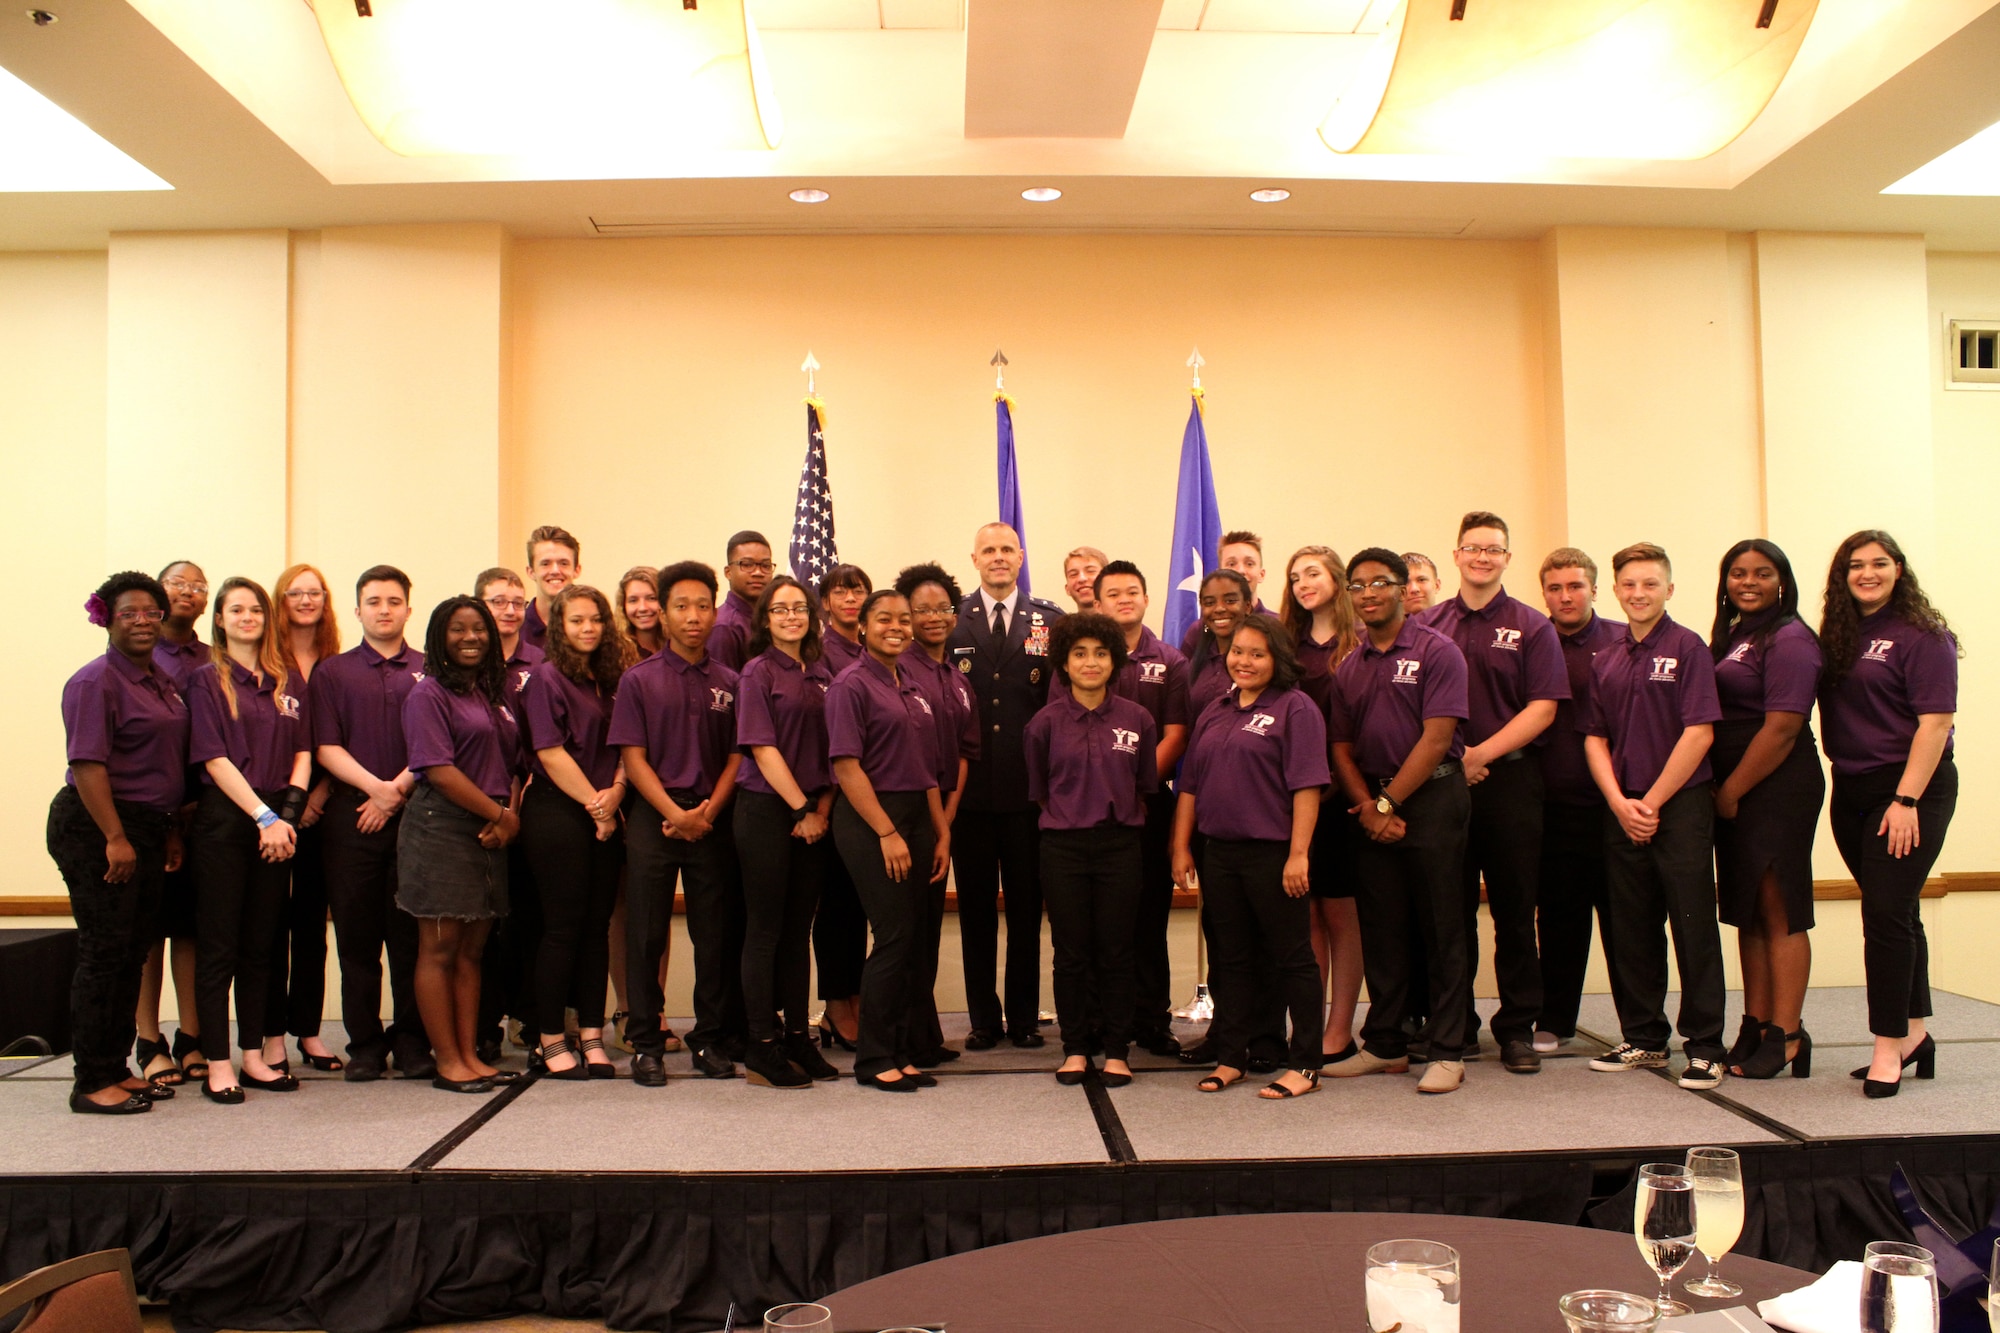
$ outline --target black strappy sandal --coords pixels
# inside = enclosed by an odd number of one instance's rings
[[[615,1065],[610,1059],[605,1043],[601,1038],[580,1039],[580,1053],[589,1079],[616,1079],[617,1073]],[[604,1055],[603,1060],[590,1060],[592,1052]]]
[[[142,1068],[141,1076],[154,1088],[170,1088],[185,1083],[185,1075],[171,1053],[171,1049],[166,1039],[152,1040],[141,1037],[135,1041],[135,1055]],[[167,1062],[167,1067],[157,1072],[152,1071],[153,1062],[162,1060]]]
[[[1307,1095],[1320,1089],[1320,1071],[1313,1069],[1298,1069],[1289,1071],[1306,1080],[1307,1085],[1304,1089],[1295,1090],[1288,1087],[1280,1081],[1274,1080],[1259,1092],[1259,1098],[1272,1100],[1289,1099]]]
[[[205,1080],[208,1071],[209,1063],[200,1050],[199,1040],[182,1030],[177,1030],[173,1039],[172,1054],[181,1067],[184,1077],[188,1080]]]
[[[299,1052],[302,1060],[313,1069],[322,1072],[339,1072],[345,1068],[344,1061],[337,1055],[315,1055],[307,1051],[300,1041]]]
[[[1198,1091],[1205,1093],[1216,1093],[1245,1081],[1246,1075],[1240,1072],[1234,1078],[1224,1079],[1218,1074],[1212,1074],[1201,1079],[1196,1086]]]

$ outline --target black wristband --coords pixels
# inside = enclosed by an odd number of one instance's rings
[[[816,803],[809,798],[804,805],[790,810],[791,820],[795,826],[805,821],[816,809]]]
[[[1919,798],[1898,793],[1892,797],[1895,804],[1914,809],[1919,805]]]
[[[280,799],[276,809],[281,820],[296,827],[299,825],[308,801],[308,793],[300,787],[288,785],[279,792]]]

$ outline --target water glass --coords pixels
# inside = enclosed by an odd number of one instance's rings
[[[1872,1242],[1865,1249],[1860,1300],[1860,1327],[1863,1333],[1936,1333],[1940,1321],[1935,1256],[1924,1247],[1896,1242]]]
[[[1659,1278],[1659,1290],[1654,1302],[1663,1318],[1689,1313],[1690,1307],[1670,1297],[1670,1281],[1691,1258],[1695,1248],[1694,1178],[1688,1168],[1680,1164],[1656,1163],[1640,1167],[1635,1205],[1634,1234],[1642,1256]]]
[[[1436,1242],[1409,1239],[1379,1242],[1367,1250],[1364,1286],[1369,1333],[1459,1333],[1460,1257],[1453,1248]]]
[[[1565,1295],[1559,1302],[1559,1310],[1570,1333],[1651,1333],[1662,1317],[1654,1301],[1641,1296],[1613,1290],[1584,1290]]]
[[[766,1333],[830,1333],[832,1326],[832,1313],[826,1306],[810,1303],[790,1303],[773,1307],[765,1312],[763,1326]]]
[[[1742,1287],[1719,1277],[1716,1263],[1737,1244],[1743,1227],[1745,1206],[1740,1157],[1734,1150],[1714,1147],[1695,1147],[1688,1151],[1686,1164],[1693,1178],[1696,1231],[1696,1246],[1707,1261],[1707,1275],[1684,1283],[1687,1292],[1709,1298],[1733,1298],[1743,1295]]]

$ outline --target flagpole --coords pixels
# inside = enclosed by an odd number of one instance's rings
[[[1197,964],[1197,980],[1194,993],[1186,1005],[1174,1011],[1174,1016],[1189,1021],[1204,1021],[1213,1019],[1214,1003],[1207,981],[1205,934],[1202,928],[1204,903],[1197,874],[1192,890],[1195,896]],[[1192,369],[1191,391],[1198,411],[1204,398],[1200,372],[1205,361],[1196,345],[1185,364]],[[1197,578],[1202,571],[1196,571]]]

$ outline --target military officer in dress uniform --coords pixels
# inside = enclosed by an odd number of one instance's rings
[[[1038,1027],[1042,908],[1036,805],[1030,800],[1022,739],[1029,720],[1045,705],[1052,677],[1049,636],[1063,614],[1053,603],[1028,596],[1018,582],[1025,556],[1017,532],[997,521],[977,530],[972,557],[981,587],[961,603],[958,623],[947,642],[947,663],[967,677],[979,711],[981,756],[970,763],[952,846],[970,1030],[967,1050],[991,1049],[1005,1033],[1018,1048],[1044,1045]],[[1008,929],[1004,1011],[996,983],[998,896],[1004,886]]]

